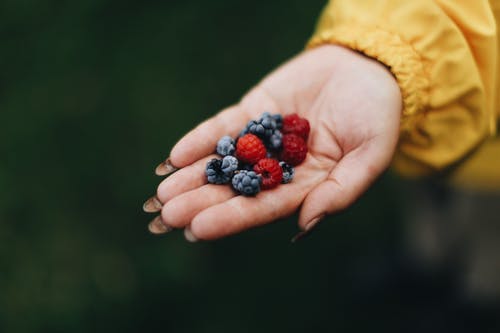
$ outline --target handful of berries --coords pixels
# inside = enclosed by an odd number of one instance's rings
[[[271,189],[282,183],[289,183],[294,177],[294,167],[303,162],[308,151],[306,142],[310,131],[309,121],[294,114],[283,117],[279,114],[272,114],[266,112],[257,120],[251,120],[235,139],[229,136],[222,137],[217,143],[216,152],[223,157],[219,159],[213,159],[207,163],[206,174],[208,182],[214,184],[226,184],[231,183],[233,187],[238,193],[249,196],[254,195],[262,190]]]

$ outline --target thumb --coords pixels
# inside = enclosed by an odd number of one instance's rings
[[[373,182],[389,165],[394,149],[386,144],[381,146],[386,147],[385,152],[377,143],[378,140],[372,140],[346,154],[333,169],[326,180],[315,187],[311,190],[304,200],[302,206],[299,216],[299,226],[302,230],[307,231],[311,230],[325,215],[338,212],[348,207],[356,201],[369,187]]]

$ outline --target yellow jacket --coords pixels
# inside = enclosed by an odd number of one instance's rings
[[[331,0],[324,11],[308,47],[329,43],[335,43],[357,50],[385,64],[395,76],[401,89],[404,104],[399,145],[393,163],[394,168],[404,175],[413,176],[429,175],[444,172],[457,185],[487,189],[500,189],[500,139],[496,134],[497,123],[500,116],[500,96],[497,85],[500,74],[497,64],[500,44],[496,26],[500,18],[500,0]]]

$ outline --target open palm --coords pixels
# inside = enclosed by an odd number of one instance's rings
[[[152,222],[150,229],[157,232],[166,231],[170,228],[188,228],[190,235],[200,239],[215,239],[261,225],[292,214],[300,207],[299,226],[304,230],[308,230],[326,214],[334,213],[351,205],[389,165],[398,139],[401,98],[398,86],[390,73],[382,64],[342,47],[330,45],[304,52],[273,72],[242,98],[239,104],[230,107],[199,125],[180,140],[171,151],[169,162],[180,170],[161,182],[157,191],[157,199],[148,200],[144,206],[147,211],[161,211],[161,215]],[[236,136],[249,120],[259,118],[264,111],[284,114],[296,113],[310,121],[311,131],[308,143],[309,152],[304,162],[296,168],[294,179],[291,183],[261,192],[254,197],[238,196],[231,187],[207,184],[204,172],[207,161],[215,157],[213,151],[219,138],[225,135]],[[168,164],[159,167],[160,173],[167,173]]]

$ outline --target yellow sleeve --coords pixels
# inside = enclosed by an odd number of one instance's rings
[[[401,89],[404,104],[399,145],[392,165],[400,172],[407,175],[423,175],[443,170],[464,159],[489,136],[495,132],[496,116],[494,102],[496,98],[496,63],[497,57],[496,24],[488,0],[465,1],[443,0],[379,0],[375,1],[353,0],[331,0],[325,9],[318,24],[317,29],[307,47],[330,43],[339,44],[361,52],[385,64],[395,76]]]

